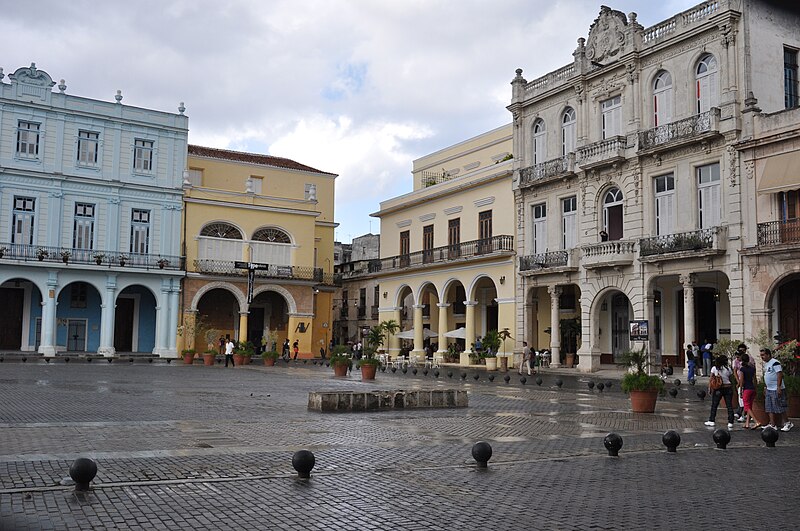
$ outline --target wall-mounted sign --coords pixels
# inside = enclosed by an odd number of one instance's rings
[[[648,335],[649,329],[648,324],[648,320],[633,320],[629,322],[630,338],[631,341],[648,341]]]

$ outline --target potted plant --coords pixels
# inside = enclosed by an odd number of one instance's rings
[[[182,351],[182,356],[185,364],[192,364],[196,352],[195,349],[185,349],[183,350]]]
[[[122,267],[124,267],[126,262],[128,259],[127,255],[121,254],[118,257],[119,265]]]
[[[649,375],[646,370],[649,361],[646,347],[643,346],[640,350],[630,350],[624,353],[622,357],[623,364],[629,369],[623,377],[621,383],[622,390],[630,395],[632,411],[636,413],[654,413],[658,394],[663,391],[664,385],[660,377],[656,375]]]
[[[498,368],[496,355],[500,348],[502,341],[501,337],[497,330],[489,330],[482,340],[482,345],[485,351],[484,357],[487,359],[487,368],[492,365],[497,369]],[[501,370],[507,370],[507,359],[503,358],[506,361],[504,366],[502,359],[500,365]],[[493,360],[490,363],[489,359]]]
[[[60,253],[63,263],[67,264],[71,255],[71,253],[69,250],[65,250]]]
[[[239,343],[237,348],[234,351],[234,361],[239,365],[245,365],[250,364],[251,358],[255,351],[253,344],[249,341],[245,341],[244,343]]]
[[[213,366],[216,358],[216,351],[212,349],[208,349],[203,352],[203,358],[205,366]]]
[[[96,253],[92,256],[94,260],[97,265],[101,265],[105,257],[106,256],[102,253]]]
[[[577,348],[577,341],[581,334],[581,328],[580,317],[564,319],[560,320],[561,343],[564,348],[565,354],[565,363],[568,368],[574,367]]]
[[[279,352],[272,350],[274,351],[266,351],[261,354],[265,366],[274,366],[275,362],[279,356]]]
[[[40,247],[37,250],[37,257],[39,261],[43,261],[45,258],[49,256],[49,253],[46,248]]]
[[[360,360],[360,364],[362,375],[362,380],[374,380],[379,365],[379,361],[375,355],[378,347],[383,344],[386,337],[386,322],[383,322],[370,328],[365,339],[367,345],[364,351],[364,357]]]
[[[4,246],[0,246],[0,257],[1,259],[8,250],[8,248]]]
[[[348,368],[350,367],[351,361],[350,357],[347,355],[348,349],[345,345],[335,345],[330,357],[330,365],[333,367],[335,376],[339,377],[343,377],[347,375]]]
[[[164,269],[164,267],[168,266],[170,261],[164,258],[161,258],[156,261],[156,262],[160,269]]]

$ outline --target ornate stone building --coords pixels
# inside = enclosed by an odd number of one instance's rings
[[[517,214],[516,248],[519,259],[517,290],[517,338],[539,348],[552,348],[554,363],[566,363],[566,354],[578,354],[578,369],[588,372],[618,361],[625,350],[646,343],[655,363],[684,364],[681,346],[692,340],[744,339],[762,327],[774,330],[786,319],[797,329],[797,301],[783,305],[797,282],[795,223],[798,185],[797,170],[768,170],[777,166],[792,167],[788,159],[769,156],[798,149],[797,112],[782,109],[796,106],[797,51],[800,46],[798,9],[773,3],[723,0],[705,2],[647,28],[635,17],[603,6],[586,39],[579,38],[571,63],[528,82],[519,69],[512,83],[514,191]],[[759,168],[778,183],[770,187],[759,184]],[[643,333],[640,321],[647,321],[646,335],[633,336],[632,327]]]

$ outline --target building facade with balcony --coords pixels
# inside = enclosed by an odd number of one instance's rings
[[[227,336],[238,341],[250,341],[260,348],[263,338],[277,337],[277,349],[288,338],[291,345],[297,340],[301,357],[318,356],[320,347],[326,347],[332,323],[331,304],[333,285],[334,184],[336,176],[284,158],[189,145],[187,170],[184,182],[184,206],[183,241],[188,264],[181,301],[182,335],[179,346],[200,351],[218,347],[218,336]]]
[[[182,103],[176,114],[122,105],[123,94],[118,90],[113,103],[70,95],[63,79],[56,85],[49,74],[32,64],[5,77],[0,70],[0,257],[0,294],[6,303],[0,319],[0,348],[45,354],[95,352],[109,356],[119,352],[145,352],[167,357],[175,356],[180,281],[183,275],[183,259],[180,252],[181,176],[186,166],[188,123]]]
[[[346,261],[336,263],[335,268],[336,277],[340,284],[336,289],[333,300],[333,313],[334,317],[333,338],[335,343],[344,345],[363,341],[366,330],[378,324],[380,299],[378,276],[380,269],[380,235],[370,233],[353,239],[351,244],[342,245],[348,251],[341,254],[346,257]]]
[[[684,366],[682,346],[694,340],[743,339],[752,333],[752,314],[767,315],[779,304],[781,284],[791,285],[787,261],[782,278],[775,267],[764,265],[765,247],[757,244],[758,221],[788,222],[794,214],[780,214],[782,197],[790,204],[796,182],[757,194],[753,179],[740,169],[743,157],[757,167],[771,151],[795,150],[796,114],[781,112],[782,118],[770,117],[784,108],[784,79],[797,80],[798,10],[763,2],[707,1],[646,29],[631,15],[604,7],[565,67],[528,82],[519,69],[512,83],[515,168],[514,191],[519,223],[516,238],[519,261],[517,338],[537,348],[551,348],[554,363],[567,363],[567,354],[578,354],[580,371],[590,372],[619,361],[623,351],[646,344],[655,362]],[[631,321],[648,321],[647,341],[632,341]],[[781,147],[761,148],[764,140],[749,140],[756,133],[769,138],[769,129],[779,136]],[[750,293],[754,269],[764,272],[760,296]],[[747,260],[763,264],[755,269],[744,267]],[[754,133],[745,129],[756,113]],[[755,113],[752,93],[763,111]]]
[[[509,124],[416,160],[413,167],[413,192],[381,202],[379,213],[371,214],[381,219],[381,231],[379,273],[379,321],[394,319],[401,324],[401,337],[391,336],[389,348],[392,354],[397,354],[404,341],[415,356],[420,356],[428,343],[441,353],[446,352],[449,344],[459,343],[465,351],[460,360],[463,365],[469,363],[468,355],[476,339],[491,330],[514,329],[515,319],[514,279],[515,275],[514,254],[515,213],[511,185],[512,172],[511,129]]]

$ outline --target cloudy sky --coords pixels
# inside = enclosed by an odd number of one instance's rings
[[[111,101],[117,89],[122,89],[125,104],[176,112],[179,102],[186,102],[191,143],[282,156],[338,175],[336,190],[337,239],[346,242],[363,233],[380,231],[378,220],[369,217],[383,199],[410,192],[412,160],[509,122],[510,81],[519,67],[528,81],[571,62],[578,37],[585,37],[603,2],[626,13],[638,12],[638,22],[647,27],[701,2],[690,0],[309,0],[145,0],[122,2],[114,0],[42,0],[34,2],[4,2],[0,24],[0,66],[8,73],[34,62],[56,80],[64,78],[71,94]]]

